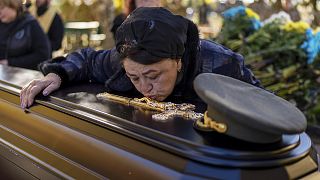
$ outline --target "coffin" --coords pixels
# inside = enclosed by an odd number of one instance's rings
[[[4,177],[18,179],[123,179],[184,179],[193,178],[220,179],[273,179],[320,178],[317,165],[316,159],[311,147],[312,142],[306,133],[291,135],[283,135],[282,140],[276,143],[268,144],[255,144],[242,141],[217,133],[199,132],[193,129],[193,121],[180,118],[176,118],[166,121],[156,121],[151,118],[153,112],[110,101],[101,101],[96,98],[96,94],[105,91],[103,85],[93,84],[74,84],[63,88],[48,97],[39,96],[33,106],[25,111],[20,108],[19,95],[20,89],[32,79],[43,77],[40,73],[36,71],[0,66],[0,174]]]

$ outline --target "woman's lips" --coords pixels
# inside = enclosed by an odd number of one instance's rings
[[[156,100],[157,98],[157,96],[156,95],[152,95],[150,96],[146,96],[149,98]]]
[[[161,95],[149,95],[145,96],[153,100],[159,101],[161,99]]]

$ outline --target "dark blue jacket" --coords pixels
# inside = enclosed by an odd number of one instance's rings
[[[5,53],[4,51],[5,57],[8,61],[8,65],[13,66],[31,69],[36,69],[39,63],[49,59],[51,54],[50,45],[48,40],[45,34],[42,30],[40,26],[34,17],[27,13],[23,15],[17,19],[14,26],[10,30],[10,32],[6,33],[6,37],[7,41],[5,45]]]
[[[64,58],[44,63],[40,67],[41,71],[45,74],[52,72],[56,73],[62,77],[64,83],[69,81],[76,82],[84,81],[105,83],[108,92],[119,92],[138,95],[139,94],[125,73],[120,61],[119,55],[115,49],[95,51],[92,49],[88,48],[69,54],[64,60]],[[197,52],[196,58],[189,58],[187,53],[185,53],[182,59],[183,66],[179,81],[177,82],[173,92],[166,100],[178,103],[184,102],[196,104],[203,103],[193,90],[193,81],[196,76],[201,73],[216,73],[232,77],[260,87],[259,81],[255,79],[251,71],[244,66],[244,60],[242,56],[214,42],[201,39]]]

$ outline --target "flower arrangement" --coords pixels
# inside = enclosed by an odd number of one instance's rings
[[[290,16],[284,12],[272,15],[271,17],[262,22],[259,21],[260,27],[254,30],[250,18],[258,20],[258,15],[241,6],[226,10],[223,15],[225,22],[222,31],[217,40],[224,45],[241,54],[245,57],[247,66],[250,66],[257,78],[261,80],[262,85],[267,89],[288,100],[294,104],[306,114],[309,123],[315,122],[319,123],[320,115],[320,89],[320,28],[313,29],[306,23],[301,21],[297,22],[291,21]],[[229,33],[229,29],[235,28],[238,26],[241,28],[236,31],[237,34]],[[251,30],[249,34],[247,30]]]
[[[219,35],[218,40],[219,42],[223,44],[228,43],[230,47],[231,46],[235,49],[239,48],[240,43],[236,41],[239,39],[241,39],[248,36],[261,27],[260,16],[251,9],[244,6],[238,6],[229,9],[225,11],[222,15],[224,19],[224,23],[223,27],[224,27]],[[236,40],[234,41],[232,42],[231,40]]]

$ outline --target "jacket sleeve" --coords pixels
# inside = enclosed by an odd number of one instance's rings
[[[113,75],[114,69],[118,69],[121,67],[116,58],[112,58],[111,59],[112,53],[115,57],[115,49],[111,50],[104,50],[96,51],[90,48],[86,48],[80,50],[76,52],[71,53],[66,57],[61,57],[50,60],[40,64],[39,68],[42,72],[45,75],[49,73],[55,73],[59,75],[62,79],[62,83],[71,82],[78,82],[82,81],[103,83],[110,77]],[[115,63],[110,62],[114,59]]]
[[[227,76],[232,77],[259,87],[261,87],[260,81],[257,79],[255,77],[251,70],[246,67],[244,63],[244,59],[243,56],[230,50],[230,49],[226,48],[221,45],[214,42],[210,42],[206,41],[208,42],[203,42],[203,46],[204,52],[202,52],[202,57],[204,58],[202,67],[202,71],[211,71],[211,72]]]
[[[36,68],[39,63],[49,59],[50,58],[50,54],[51,52],[49,42],[46,36],[42,30],[39,24],[35,21],[30,23],[30,27],[31,25],[31,49],[29,53],[22,56],[14,57],[9,58],[9,65],[14,66],[16,66],[31,69],[36,69]]]
[[[230,58],[226,63],[220,66],[213,69],[214,74],[215,73],[224,75],[229,76],[242,81],[249,83],[258,87],[261,87],[260,82],[258,79],[257,80],[251,70],[247,68],[244,64],[244,59],[240,54],[234,53],[228,58]]]
[[[233,56],[235,60],[233,61],[237,62],[236,65],[240,70],[239,77],[239,79],[243,81],[254,85],[258,87],[262,87],[259,80],[257,79],[256,78],[250,69],[245,66],[244,59],[242,55],[234,53],[236,54]]]

